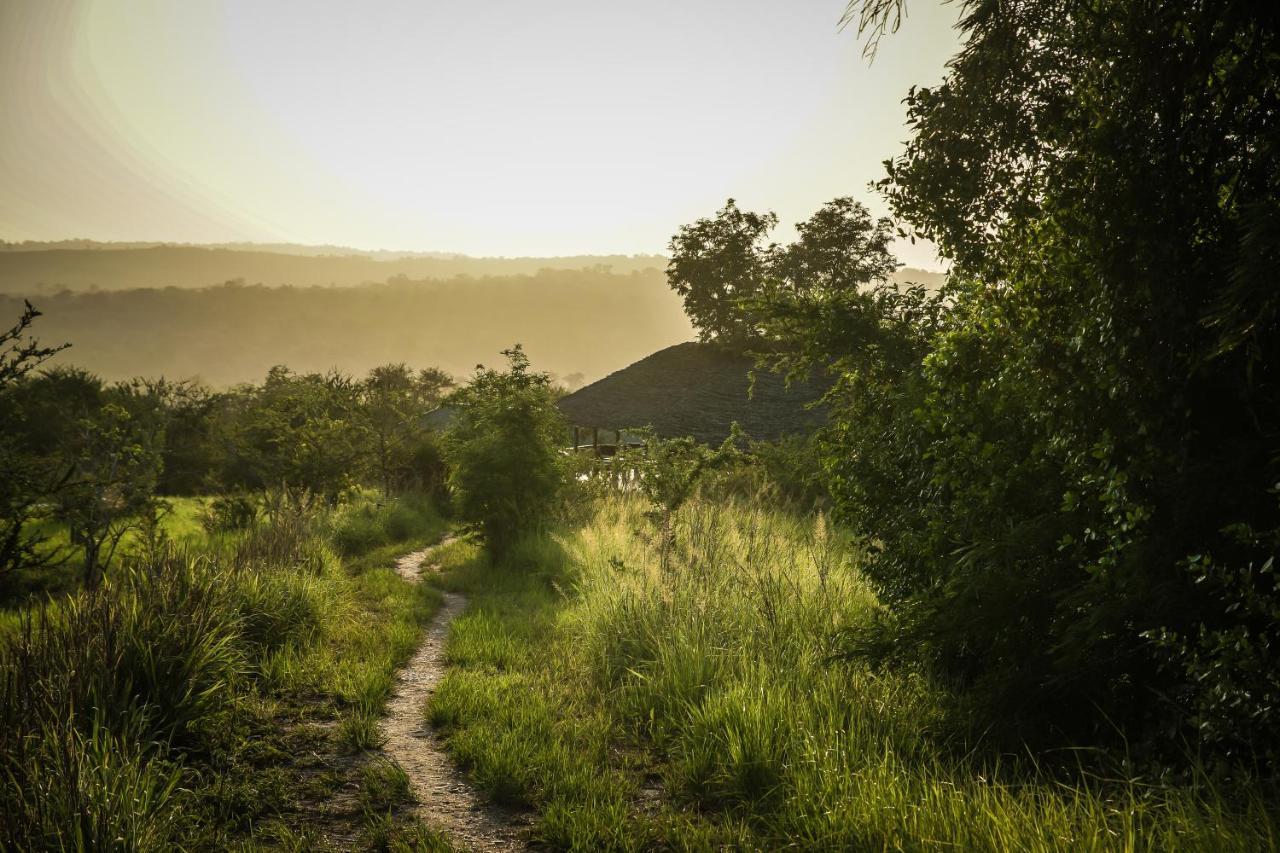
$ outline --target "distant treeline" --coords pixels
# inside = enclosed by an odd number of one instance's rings
[[[47,343],[73,342],[54,362],[81,366],[111,381],[142,375],[179,379],[197,377],[216,388],[260,379],[272,365],[285,364],[304,372],[334,369],[361,375],[379,364],[404,362],[418,367],[437,366],[456,376],[467,376],[478,363],[493,364],[513,341],[520,341],[538,364],[572,387],[619,369],[660,348],[694,337],[677,297],[659,270],[623,274],[598,270],[550,270],[530,275],[426,281],[398,280],[382,284],[339,288],[311,287],[301,288],[230,284],[198,289],[153,289],[49,294],[31,299],[41,312],[41,340]],[[19,316],[23,303],[20,297],[0,295],[0,316]]]
[[[417,279],[432,278],[532,275],[544,269],[590,269],[606,267],[619,274],[665,268],[666,259],[656,255],[622,255],[525,258],[477,258],[445,255],[363,254],[333,246],[335,254],[308,254],[303,247],[271,246],[271,250],[188,246],[17,249],[10,243],[0,254],[0,292],[30,294],[53,293],[62,289],[85,290],[92,288],[114,290],[148,287],[206,287],[234,280],[271,285],[353,285],[380,282],[399,276]]]

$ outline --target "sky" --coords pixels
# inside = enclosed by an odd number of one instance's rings
[[[838,31],[844,0],[366,0],[362,2],[213,0],[0,0],[0,240],[59,239],[289,242],[504,256],[661,253],[678,226],[712,214],[731,196],[745,209],[777,211],[783,223],[778,239],[832,197],[851,194],[881,214],[885,203],[868,187],[907,138],[902,100],[911,84],[934,85],[957,46],[955,6],[930,0],[912,3],[900,32],[885,38],[873,63],[866,61],[855,28]],[[900,244],[897,252],[909,266],[939,268],[931,246]]]

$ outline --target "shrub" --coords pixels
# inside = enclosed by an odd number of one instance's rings
[[[201,519],[202,527],[210,534],[244,530],[254,525],[258,518],[258,507],[256,501],[246,493],[217,496],[209,502]]]
[[[342,514],[334,525],[331,536],[335,548],[344,556],[356,556],[388,543],[388,538],[383,519],[375,506],[366,504]]]
[[[459,412],[447,435],[447,450],[456,512],[465,525],[482,536],[488,549],[495,555],[505,554],[522,535],[541,528],[554,513],[565,479],[565,463],[559,451],[567,433],[553,399],[549,376],[530,372],[528,360],[519,345],[504,352],[510,362],[508,372],[480,368],[469,385],[450,398]]]

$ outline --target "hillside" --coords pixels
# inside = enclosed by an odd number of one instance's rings
[[[657,270],[623,275],[595,270],[558,270],[531,275],[390,283],[338,288],[225,285],[195,289],[152,289],[50,294],[33,300],[44,315],[38,322],[38,336],[46,343],[70,342],[74,345],[55,360],[88,368],[108,379],[162,375],[172,378],[198,377],[215,386],[260,380],[271,366],[283,363],[298,371],[322,371],[334,367],[357,374],[387,362],[406,362],[415,367],[438,366],[459,377],[469,375],[477,363],[494,364],[501,350],[520,341],[539,369],[551,371],[573,387],[625,366],[656,350],[694,337],[678,299]],[[20,297],[0,295],[0,316],[18,316],[22,305]]]

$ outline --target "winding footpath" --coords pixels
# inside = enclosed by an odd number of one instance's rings
[[[409,663],[400,671],[379,730],[385,740],[382,751],[406,772],[417,804],[413,813],[431,828],[447,833],[457,846],[474,851],[513,851],[529,849],[519,835],[519,828],[505,811],[484,801],[474,790],[464,775],[453,766],[439,737],[428,724],[423,710],[445,671],[445,645],[451,623],[463,610],[467,602],[465,596],[444,592],[444,603],[425,633],[423,642]],[[439,563],[428,563],[433,553],[456,540],[451,535],[436,545],[401,557],[395,566],[399,575],[416,584],[425,572],[439,570]]]

